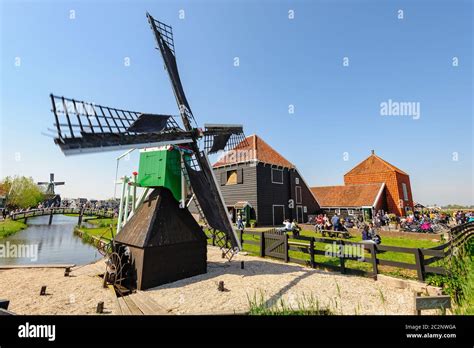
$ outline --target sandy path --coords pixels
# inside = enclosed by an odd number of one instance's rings
[[[10,300],[9,310],[18,314],[95,314],[97,303],[104,300],[105,312],[114,313],[115,299],[109,289],[103,289],[102,284],[102,279],[96,276],[100,271],[106,269],[103,260],[97,263],[85,266],[72,271],[70,277],[64,277],[64,269],[47,268],[31,269],[13,269],[0,271],[0,298]],[[39,296],[42,284],[47,286],[47,296]]]
[[[249,299],[256,299],[260,302],[274,303],[282,299],[293,308],[305,306],[310,302],[318,303],[319,308],[328,308],[334,313],[341,314],[413,314],[413,291],[408,289],[399,289],[364,277],[342,275],[308,268],[293,264],[289,264],[251,256],[238,255],[230,264],[222,259],[218,248],[208,247],[208,273],[147,290],[146,293],[159,304],[175,314],[190,314],[228,312],[243,312],[249,309]],[[230,291],[220,292],[216,289],[219,281],[224,281],[225,287]],[[244,270],[240,269],[240,263],[243,259],[245,266]]]
[[[208,247],[208,273],[151,289],[145,291],[149,296],[172,314],[202,314],[244,312],[249,309],[249,299],[272,304],[284,299],[286,305],[296,309],[311,302],[321,308],[326,308],[337,314],[413,314],[413,290],[397,288],[387,283],[357,276],[349,276],[312,269],[294,264],[281,262],[252,256],[237,255],[231,263],[221,258],[221,251],[215,247]],[[105,311],[115,315],[115,299],[110,290],[102,288],[102,279],[96,276],[105,269],[104,261],[74,269],[71,277],[64,277],[64,270],[48,268],[32,269],[16,269],[0,271],[0,297],[11,300],[9,310],[19,314],[94,314],[98,301],[105,301]],[[41,285],[47,285],[48,296],[39,296]],[[227,291],[221,292],[217,290],[219,281],[224,281]],[[240,261],[244,261],[245,268],[240,270]]]

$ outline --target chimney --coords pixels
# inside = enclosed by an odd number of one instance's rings
[[[371,150],[371,154],[374,155],[375,153],[375,151],[373,150]]]

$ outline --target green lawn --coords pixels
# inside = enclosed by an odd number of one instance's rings
[[[108,240],[112,239],[112,231],[110,227],[112,224],[113,228],[113,232],[115,236],[115,232],[116,233],[117,219],[107,218],[99,219],[101,218],[92,218],[86,220],[87,224],[93,225],[95,227],[87,227],[83,225],[79,228],[81,231],[91,236],[95,236],[104,239],[108,239]]]
[[[412,248],[429,248],[437,245],[440,243],[429,240],[423,240],[400,237],[383,237],[382,244],[385,245]],[[117,219],[94,219],[87,222],[98,227],[91,228],[81,227],[81,230],[92,236],[110,239],[111,235],[110,225],[113,224],[115,234]],[[386,251],[388,252],[379,252],[376,256],[380,259],[389,260],[413,264],[415,264],[415,259],[413,254]],[[379,266],[380,273],[388,274],[394,276],[399,276],[407,278],[416,278],[416,273],[415,271],[385,266]],[[255,235],[244,234],[244,241],[243,250],[255,255],[259,255],[259,245],[253,245],[244,242],[246,241],[252,241],[259,242],[261,236]],[[353,269],[368,272],[372,272],[372,264],[353,260],[346,260],[345,264],[347,269]],[[337,257],[330,257],[323,255],[315,255],[315,262],[323,266],[340,266],[340,259]],[[307,252],[290,250],[288,255],[292,258],[310,261],[310,256]],[[321,237],[321,235],[313,231],[306,230],[301,232],[301,235],[309,237]],[[316,242],[315,247],[316,250],[326,251],[327,243]],[[345,242],[361,242],[361,236],[356,236],[349,239],[344,239]],[[365,258],[370,260],[370,254],[366,253]],[[256,231],[260,232],[267,230],[262,228]],[[332,239],[337,242],[338,238],[325,238]],[[208,243],[211,244],[211,239],[208,239]],[[290,237],[290,241],[296,241],[292,239]]]
[[[467,281],[465,293],[466,297],[465,301],[459,309],[459,314],[468,315],[474,315],[474,261],[472,257],[474,254],[474,242],[471,242],[469,252],[470,257],[469,264],[469,273]]]
[[[21,230],[25,229],[28,226],[25,224],[23,219],[15,221],[11,220],[7,219],[9,220],[1,221],[0,224],[0,239],[3,238],[7,237]]]
[[[410,248],[429,248],[437,245],[441,243],[428,240],[411,239],[400,237],[382,237],[382,245],[405,247]],[[376,258],[401,262],[415,264],[415,258],[413,254],[406,253],[392,252],[387,251],[378,253]],[[380,273],[407,278],[416,278],[416,272],[414,271],[385,266],[379,266]],[[256,255],[259,255],[259,245],[245,244],[245,240],[258,242],[261,238],[257,235],[249,235],[244,233],[244,241],[243,250]],[[323,266],[340,266],[340,261],[338,257],[330,257],[323,255],[314,255],[315,262]],[[368,272],[372,272],[372,265],[368,263],[351,260],[346,260],[345,264],[347,268]],[[311,256],[306,252],[289,250],[289,257],[309,261]],[[320,234],[313,231],[303,230],[300,235],[310,237],[322,237]],[[327,243],[315,242],[315,250],[326,251]],[[361,236],[356,236],[349,239],[344,239],[345,242],[361,242]],[[370,260],[370,254],[365,252],[364,257]],[[262,232],[266,230],[262,228],[257,230],[251,230],[257,232]],[[290,241],[308,243],[309,242],[294,240],[290,238]],[[324,237],[338,242],[339,238],[332,238]],[[209,243],[211,243],[211,239],[208,239]]]

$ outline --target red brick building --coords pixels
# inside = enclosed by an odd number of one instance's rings
[[[405,215],[407,210],[413,210],[414,205],[410,182],[409,175],[403,171],[379,157],[373,151],[370,156],[344,175],[344,186],[316,187],[312,189],[322,208],[329,211],[340,211],[344,209],[348,211],[367,209],[370,208],[373,212],[382,209],[400,216]]]

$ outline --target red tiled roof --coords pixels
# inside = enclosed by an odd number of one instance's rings
[[[229,165],[251,161],[256,161],[268,164],[275,165],[287,168],[296,168],[293,164],[287,160],[269,145],[259,137],[257,135],[247,136],[246,140],[237,145],[233,150],[224,154],[213,166],[214,168]]]
[[[363,184],[339,186],[312,187],[311,190],[318,201],[321,207],[351,207],[372,206],[374,203],[381,189],[383,183],[376,183],[372,184]]]
[[[397,172],[401,174],[408,175],[408,174],[391,164],[374,154],[371,154],[368,158],[361,162],[348,172],[344,175],[355,175],[377,173],[384,172],[393,171]]]

